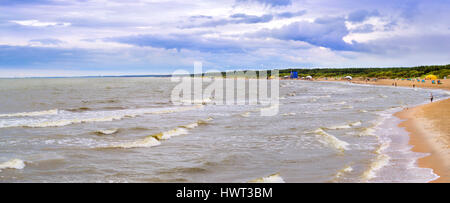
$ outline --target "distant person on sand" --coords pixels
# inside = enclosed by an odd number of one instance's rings
[[[430,93],[430,99],[432,103],[434,98],[432,93]]]

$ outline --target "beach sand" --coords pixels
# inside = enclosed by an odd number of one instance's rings
[[[437,174],[441,177],[431,182],[438,183],[450,183],[450,99],[444,100],[403,110],[395,114],[394,115],[404,120],[399,126],[405,128],[410,134],[410,143],[413,147],[412,151],[426,153],[431,154],[418,160],[419,167],[434,169],[432,170]],[[351,83],[362,84],[392,86],[392,84],[396,82],[398,86],[409,87],[413,88],[413,83],[418,88],[432,88],[450,90],[450,79],[441,80],[442,84],[439,85],[433,84],[428,80],[424,82],[426,83],[414,81],[389,79],[380,79],[375,82],[373,81],[367,82],[359,78],[354,78]],[[318,81],[339,81],[346,82],[348,81],[331,79],[325,80],[322,78]]]
[[[392,86],[393,83],[397,83],[397,86],[410,87],[412,88],[414,84],[417,88],[433,88],[450,90],[450,79],[443,79],[439,80],[444,84],[432,84],[432,81],[428,80],[427,79],[424,83],[422,82],[418,82],[415,80],[410,81],[406,80],[385,79],[380,79],[375,82],[373,81],[365,82],[364,80],[360,79],[356,79],[352,80],[352,83],[363,84],[381,85]],[[334,80],[329,80],[332,81]]]
[[[429,153],[430,155],[418,160],[419,167],[428,168],[432,168],[436,174],[440,175],[440,178],[432,182],[443,182],[450,183],[450,98],[442,101],[432,103],[404,110],[395,114],[395,116],[405,120],[398,126],[403,127],[410,133],[410,143],[413,147],[413,151],[418,152]]]
[[[430,155],[418,160],[419,167],[428,168],[432,168],[436,174],[437,174],[441,177],[433,182],[443,182],[450,183],[450,99],[432,103],[404,110],[394,115],[405,120],[399,126],[405,128],[410,134],[410,143],[413,147],[413,151],[418,152],[429,153]],[[439,85],[433,84],[428,79],[425,83],[414,81],[386,79],[381,79],[376,82],[352,81],[353,83],[379,85],[386,85],[390,86],[396,82],[398,86],[413,87],[413,83],[417,88],[433,88],[450,90],[450,79],[441,80],[442,84]]]

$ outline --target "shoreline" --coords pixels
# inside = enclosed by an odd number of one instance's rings
[[[450,98],[441,100],[431,103],[419,105],[411,108],[407,108],[393,114],[395,116],[403,120],[398,126],[405,129],[409,134],[409,144],[414,148],[410,149],[414,152],[425,153],[427,155],[417,160],[417,165],[422,168],[430,168],[440,177],[428,182],[433,183],[450,183],[450,102]],[[450,90],[450,82],[448,79],[444,80],[444,85],[432,85],[430,80],[424,84],[413,81],[390,80],[386,79],[375,82],[352,81],[352,83],[359,84],[390,86],[395,83],[400,87],[408,87],[413,88],[413,83],[417,88],[432,89]]]
[[[439,178],[429,181],[431,183],[450,183],[450,97],[442,100],[431,103],[419,105],[411,108],[407,108],[393,114],[393,115],[403,120],[397,127],[404,128],[409,134],[409,143],[412,147],[411,151],[428,154],[421,158],[417,159],[417,165],[421,168],[429,168],[433,170],[433,173],[437,174]],[[392,80],[385,79],[376,82],[350,81],[355,84],[385,86],[389,87],[396,82],[398,87],[408,87],[413,88],[412,85],[415,84],[416,88],[429,89],[433,89],[450,90],[450,83],[449,79],[445,80],[444,85],[434,85],[429,82],[431,84],[419,84],[413,81],[401,81],[392,79]],[[342,82],[347,82],[349,81],[335,80],[326,80],[320,79],[317,81]]]
[[[429,182],[436,183],[450,183],[450,122],[450,99],[445,99],[443,100],[418,106],[400,111],[393,115],[403,120],[398,126],[404,128],[410,135],[409,145],[413,146],[412,151],[429,154],[426,156],[418,159],[417,162],[418,166],[422,168],[431,168],[435,174],[439,175],[439,178]]]

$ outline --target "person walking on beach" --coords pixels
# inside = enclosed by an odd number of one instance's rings
[[[434,98],[432,93],[430,93],[430,98],[432,104]]]

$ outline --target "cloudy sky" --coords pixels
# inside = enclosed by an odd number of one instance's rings
[[[450,0],[277,0],[126,0],[0,0],[0,77],[144,74],[166,74],[178,69],[193,70],[193,61],[202,61],[205,69],[218,70],[329,67],[364,67],[409,66],[450,63]]]

